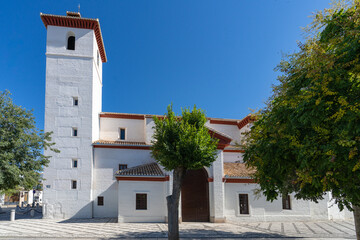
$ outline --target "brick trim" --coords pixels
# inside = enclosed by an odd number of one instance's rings
[[[113,145],[93,145],[94,148],[108,148],[125,149],[129,149],[146,150],[150,150],[150,146],[129,146]]]
[[[249,179],[237,178],[223,178],[223,182],[226,183],[255,183],[257,182],[253,179]]]

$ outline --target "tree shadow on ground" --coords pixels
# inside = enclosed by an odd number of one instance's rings
[[[37,211],[34,211],[34,215],[33,218],[30,214],[30,211],[25,210],[23,211],[15,211],[15,220],[26,219],[42,219],[42,214],[41,210]],[[17,209],[13,207],[10,208],[2,208],[2,210],[0,213],[0,221],[10,221],[10,213],[12,209]]]

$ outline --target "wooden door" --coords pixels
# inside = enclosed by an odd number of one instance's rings
[[[209,193],[207,177],[207,173],[205,169],[201,169],[197,170],[188,170],[184,180],[181,193],[182,213],[182,220],[186,222],[208,222],[210,217],[209,204]]]

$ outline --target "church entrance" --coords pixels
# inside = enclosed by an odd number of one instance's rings
[[[188,170],[185,177],[181,191],[182,217],[182,221],[187,222],[209,222],[210,215],[209,206],[209,195],[208,176],[206,170],[203,168],[196,170]]]

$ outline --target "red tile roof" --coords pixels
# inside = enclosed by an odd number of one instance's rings
[[[225,177],[231,177],[248,178],[252,178],[252,175],[257,171],[253,168],[247,168],[245,164],[243,163],[238,163],[226,162],[223,164],[224,168],[224,173]]]
[[[134,167],[126,169],[120,170],[115,173],[115,176],[150,176],[154,177],[155,176],[164,177],[165,175],[163,171],[161,169],[158,164],[154,162],[155,163],[152,163],[141,165]]]

